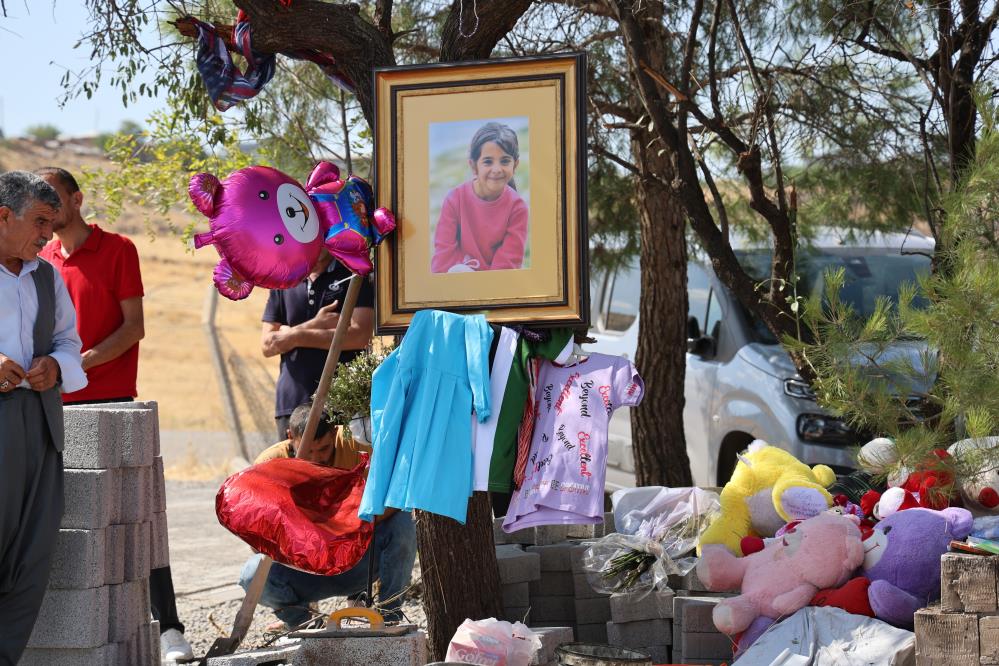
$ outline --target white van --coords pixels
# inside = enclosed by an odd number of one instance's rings
[[[853,463],[850,449],[859,438],[842,422],[819,408],[808,385],[798,375],[788,354],[761,322],[755,321],[714,274],[707,262],[695,260],[688,263],[688,335],[685,382],[684,430],[694,483],[703,486],[724,485],[735,468],[737,454],[757,437],[785,449],[807,464],[825,463],[838,472],[848,471]],[[806,296],[822,291],[825,269],[843,267],[846,275],[841,295],[863,317],[871,313],[879,296],[896,299],[899,286],[929,272],[934,240],[917,233],[877,233],[859,236],[843,230],[825,229],[798,256],[799,294]],[[634,264],[612,273],[595,274],[591,282],[592,328],[589,334],[598,341],[586,347],[591,351],[620,355],[633,360],[638,338],[640,285],[636,259]],[[629,410],[617,410],[611,423],[607,480],[607,490],[635,485]],[[761,279],[770,274],[771,250],[733,241],[739,261],[750,274]],[[896,351],[905,354],[918,354],[925,346],[916,341]]]

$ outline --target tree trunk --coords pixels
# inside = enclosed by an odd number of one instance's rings
[[[642,239],[640,258],[641,275],[640,324],[635,362],[644,380],[646,394],[640,406],[632,411],[632,431],[637,485],[691,486],[692,480],[683,427],[684,387],[686,340],[687,288],[685,218],[680,203],[659,179],[645,178],[640,180],[636,189]],[[633,145],[637,165],[644,174],[669,174],[672,170],[667,152],[658,155],[657,145],[646,131],[634,136]]]
[[[501,594],[492,528],[492,512],[487,492],[475,492],[469,502],[466,525],[462,525],[452,519],[422,511],[416,511],[417,533],[423,584],[423,602],[428,621],[429,642],[432,660],[443,660],[450,640],[461,623],[466,619],[500,618],[502,613]]]

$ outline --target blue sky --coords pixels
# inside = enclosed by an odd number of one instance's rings
[[[126,108],[122,106],[120,92],[103,85],[91,99],[75,98],[61,109],[57,103],[63,92],[60,81],[66,70],[80,71],[89,64],[89,49],[85,46],[78,49],[72,48],[87,25],[87,11],[82,0],[6,0],[7,18],[0,16],[0,61],[3,65],[0,77],[0,128],[7,137],[23,135],[25,128],[37,124],[51,124],[61,129],[65,136],[117,130],[124,119],[133,120],[143,125],[151,112],[162,105],[162,101],[145,99]]]

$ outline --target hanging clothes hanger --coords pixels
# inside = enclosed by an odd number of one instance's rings
[[[565,367],[570,367],[587,360],[588,356],[583,351],[579,343],[574,343],[572,352],[570,354],[564,366]]]

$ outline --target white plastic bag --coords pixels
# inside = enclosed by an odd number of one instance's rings
[[[540,638],[521,622],[512,623],[491,618],[482,620],[466,619],[460,626],[451,640],[446,655],[446,661],[487,666],[529,666],[535,652],[542,647]]]

